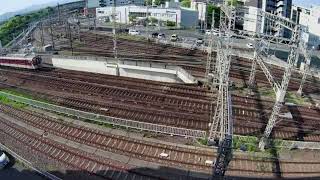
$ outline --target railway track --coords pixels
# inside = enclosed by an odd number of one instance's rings
[[[95,156],[85,152],[82,152],[77,149],[71,148],[49,140],[40,136],[21,127],[17,127],[17,125],[0,118],[1,130],[1,135],[11,139],[17,143],[19,143],[20,148],[23,147],[40,156],[42,155],[55,162],[57,166],[62,165],[66,168],[70,168],[70,170],[83,171],[90,174],[103,178],[112,179],[117,179],[114,177],[127,177],[127,179],[134,179],[135,176],[137,179],[141,179],[141,176],[133,173],[129,173],[129,170],[133,167],[129,167],[121,163]],[[156,178],[150,178],[147,176],[142,176],[146,179],[158,179]]]
[[[171,113],[158,109],[153,109],[150,106],[146,112],[146,104],[142,102],[124,100],[120,103],[117,101],[112,101],[108,100],[108,103],[101,101],[101,96],[97,99],[93,99],[93,92],[89,95],[85,92],[81,94],[81,98],[75,94],[78,91],[69,91],[60,84],[49,83],[49,88],[53,90],[58,87],[57,91],[61,90],[63,87],[64,93],[59,94],[56,98],[57,92],[49,92],[48,94],[51,98],[52,101],[60,105],[72,108],[89,112],[93,112],[110,116],[134,120],[144,122],[149,122],[157,124],[164,124],[170,126],[201,130],[208,130],[208,124],[210,123],[208,115],[210,111],[203,111],[195,110],[191,113],[190,109],[182,113],[181,109],[176,109],[176,113]],[[235,104],[239,104],[234,108],[234,112],[236,124],[235,133],[243,135],[260,135],[267,121],[261,121],[261,113],[262,109],[258,110],[257,111],[252,104],[253,109],[241,108],[244,107],[250,103],[257,103],[251,98],[246,98],[236,97]],[[275,132],[276,137],[285,139],[296,140],[298,136],[301,141],[301,136],[306,137],[305,140],[318,139],[318,132],[310,123],[309,117],[303,117],[304,123],[300,125],[296,122],[292,120],[285,120],[281,122]],[[48,88],[47,84],[43,86],[36,86],[36,88],[31,90],[42,94]],[[288,122],[289,128],[284,124]],[[273,102],[268,102],[271,107]],[[168,108],[172,111],[173,107]],[[247,122],[249,126],[245,123],[242,122]],[[269,114],[264,113],[265,116]]]
[[[147,59],[151,61],[155,60],[158,62],[173,63],[173,64],[185,66],[185,69],[189,67],[193,69],[191,72],[198,77],[204,77],[205,69],[206,53],[202,51],[198,50],[187,50],[183,48],[176,47],[172,47],[167,45],[157,44],[152,43],[148,45],[143,41],[138,41],[123,39],[120,38],[118,41],[119,47],[119,55],[124,54],[128,54],[130,51],[130,55],[135,54],[137,55],[137,58]],[[110,36],[100,35],[96,35],[90,32],[86,32],[81,34],[81,36],[84,42],[78,49],[83,53],[88,53],[94,55],[108,56],[112,56],[113,54],[112,50],[113,46],[112,38]],[[241,67],[247,69],[248,73],[242,74],[249,78],[249,76],[251,65],[251,61],[247,59],[239,57],[233,57],[230,75],[236,79],[241,79],[238,73],[233,73],[239,71],[244,71],[234,67]],[[283,73],[283,68],[278,67],[273,65],[268,65],[270,70],[274,76],[280,79]],[[296,91],[299,87],[301,75],[297,73],[293,73],[293,77],[290,83],[294,83],[291,88]],[[311,89],[314,85],[314,81],[311,77],[307,78],[306,93],[318,92],[320,87],[318,87],[315,89]],[[258,68],[257,81],[261,82],[264,84],[268,84],[267,80],[264,76],[263,72]],[[185,60],[196,62],[203,62],[202,66],[201,64],[192,65],[192,63],[184,63]],[[77,48],[73,49],[77,51]],[[144,53],[148,51],[148,54]],[[234,69],[235,71],[231,70]]]
[[[203,121],[204,122],[178,118],[176,119],[168,118],[168,116],[154,114],[149,114],[144,111],[133,109],[129,107],[126,110],[122,107],[116,110],[112,108],[101,105],[97,105],[97,102],[92,102],[92,97],[83,95],[81,97],[85,99],[80,99],[75,96],[63,94],[55,95],[56,93],[44,95],[53,99],[50,100],[58,104],[80,110],[91,112],[95,112],[101,114],[144,122],[151,122],[157,124],[164,124],[169,125],[175,127],[182,127],[194,129],[207,129],[209,122]],[[293,140],[306,140],[319,141],[319,137],[318,130],[307,121],[303,125],[297,126],[297,123],[291,120],[283,120],[275,129],[275,137],[277,138]],[[267,121],[261,121],[259,117],[252,117],[255,113],[247,113],[248,111],[242,107],[243,110],[238,110],[238,108],[234,108],[235,126],[235,134],[246,135],[250,135],[259,136],[262,132]],[[107,113],[101,108],[110,110]],[[308,134],[309,131],[315,131],[311,134]],[[42,94],[44,90],[38,92]],[[301,139],[301,134],[304,138]],[[299,137],[300,139],[295,138]]]
[[[93,129],[87,128],[70,123],[65,123],[27,110],[15,109],[9,106],[0,105],[0,111],[12,117],[18,121],[40,129],[48,133],[73,141],[103,150],[125,155],[142,160],[154,162],[170,167],[177,167],[200,171],[210,174],[212,168],[211,165],[206,163],[206,160],[210,160],[215,158],[215,154],[211,151],[185,148],[144,141],[112,134]],[[157,178],[162,178],[154,176],[151,178],[143,174],[136,174],[128,169],[128,165],[124,165],[119,162],[115,162],[94,156],[87,153],[82,153],[75,149],[58,144],[44,137],[39,137],[25,129],[0,118],[1,128],[1,132],[17,140],[23,144],[38,152],[67,166],[83,170],[89,173],[101,176],[100,170],[105,169],[112,169],[112,171],[102,176],[111,179],[120,179],[112,177],[119,177],[142,176],[148,179]],[[280,173],[283,177],[306,176],[314,176],[319,175],[318,168],[320,168],[320,162],[315,160],[306,162],[300,161],[288,161],[272,159],[249,158],[243,155],[235,155],[226,174],[232,176],[232,175],[243,176],[253,175],[257,177],[273,177]],[[169,156],[165,158],[158,156],[162,152],[167,153]],[[281,172],[277,172],[273,167],[279,166]],[[303,171],[296,170],[303,166]]]

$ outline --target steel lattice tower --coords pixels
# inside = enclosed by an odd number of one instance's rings
[[[249,81],[249,86],[253,88],[257,64],[261,68],[268,80],[276,94],[276,101],[273,107],[273,109],[262,138],[261,139],[259,145],[260,149],[264,149],[266,142],[269,137],[276,122],[276,121],[280,114],[280,110],[284,102],[285,96],[288,86],[289,81],[291,77],[292,71],[297,63],[299,55],[298,50],[300,39],[300,26],[294,22],[286,18],[282,17],[260,10],[257,15],[261,20],[263,25],[267,24],[272,27],[266,27],[271,31],[263,34],[258,33],[250,35],[256,40],[254,55]],[[285,44],[290,48],[289,53],[287,60],[287,64],[281,83],[278,83],[270,72],[264,61],[263,55],[268,55],[270,42],[278,44]],[[279,36],[285,29],[291,31],[291,38],[284,38]],[[241,34],[248,33],[241,30],[238,36],[247,37]],[[245,10],[237,7],[237,12],[241,11]],[[235,17],[238,19],[246,19],[243,17]]]
[[[280,114],[280,110],[284,103],[286,93],[291,76],[292,72],[295,67],[297,63],[299,56],[298,48],[299,46],[300,26],[296,25],[292,32],[292,38],[291,36],[292,43],[290,47],[289,55],[287,59],[287,66],[285,67],[285,71],[282,80],[281,84],[277,84],[276,82],[269,81],[272,82],[273,89],[276,89],[276,101],[273,107],[273,109],[268,121],[267,125],[262,138],[261,139],[259,143],[259,148],[263,150],[266,144],[267,139],[268,139],[277,120]]]
[[[301,52],[304,57],[305,61],[305,66],[302,72],[303,77],[302,78],[299,88],[297,92],[297,94],[302,95],[303,93],[303,87],[305,82],[310,68],[311,58],[311,54],[307,49],[307,43],[308,42],[302,41],[306,39],[301,38],[303,39],[302,40],[300,44],[300,48]],[[306,27],[304,30],[303,28],[303,33],[307,34],[308,37],[309,35],[309,33]]]
[[[229,92],[229,74],[231,62],[231,55],[232,51],[231,40],[231,31],[234,27],[235,21],[235,8],[232,6],[227,6],[226,2],[221,8],[219,31],[219,35],[217,43],[217,49],[216,62],[214,67],[212,64],[212,52],[213,40],[212,31],[209,42],[210,43],[209,48],[206,71],[207,84],[212,87],[217,87],[218,92],[216,99],[217,99],[216,104],[213,115],[208,138],[209,142],[211,142],[219,139],[218,155],[213,168],[213,174],[214,178],[224,176],[227,166],[230,161],[232,153],[232,141],[233,127],[231,101],[231,96]],[[213,80],[209,80],[209,73],[213,72]]]

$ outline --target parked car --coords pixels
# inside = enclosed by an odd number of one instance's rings
[[[155,32],[154,33],[153,32],[151,36],[153,37],[151,38],[157,38],[159,34],[160,33]]]
[[[246,46],[250,49],[253,49],[254,47],[252,43],[248,43]]]
[[[6,153],[0,150],[0,169],[2,169],[9,163],[9,159],[7,155],[5,154]]]
[[[165,34],[163,33],[159,33],[158,35],[158,39],[160,39],[165,38]]]
[[[133,29],[129,29],[129,30],[128,34],[131,35],[140,35],[140,31]]]
[[[170,41],[174,42],[178,41],[179,38],[178,38],[177,34],[172,34],[170,40]]]
[[[204,34],[206,31],[203,29],[199,29],[198,32],[202,34]]]
[[[219,35],[219,31],[215,29],[215,30],[212,31],[212,32],[214,36],[218,36]],[[205,31],[205,35],[211,35],[211,30],[209,29]]]
[[[198,45],[202,45],[204,42],[205,41],[201,38],[198,38],[196,41],[197,46]]]

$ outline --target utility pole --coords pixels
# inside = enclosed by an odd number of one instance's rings
[[[212,57],[214,41],[214,37],[213,33],[214,27],[215,26],[211,25],[211,31],[209,36],[208,34],[208,44],[207,57],[206,72],[205,76],[206,78],[205,82],[205,86],[210,86],[208,85],[212,82],[209,82],[211,78],[210,76],[215,70],[213,66],[213,57]],[[215,22],[214,17],[214,12],[215,12],[213,9],[212,16],[212,24],[216,23]]]
[[[116,26],[116,0],[113,0],[112,16],[113,18],[112,17],[113,21],[113,43],[114,47],[113,48],[114,54],[114,58],[116,59],[118,58],[117,49],[117,41]]]
[[[73,45],[72,34],[70,24],[67,22],[66,21],[69,33],[69,37],[68,35],[69,38],[70,46],[72,53],[73,56]]]
[[[45,42],[44,41],[44,36],[43,23],[43,19],[41,22],[41,43],[43,48]]]
[[[54,50],[55,46],[54,39],[52,25],[52,21],[53,23],[52,18],[50,24],[49,22],[50,26],[50,30],[51,38],[52,47]]]
[[[59,22],[61,22],[61,18],[60,17],[61,13],[60,10],[60,6],[58,2],[57,6],[58,10],[58,16]]]
[[[78,32],[78,37],[80,43],[81,41],[81,33],[80,35],[81,29],[81,23],[78,16],[77,17]]]
[[[94,19],[94,24],[95,38],[97,42],[97,38],[96,25],[96,16]]]
[[[148,9],[149,11],[149,6],[147,3],[146,12],[146,31],[148,43],[150,41],[149,32],[149,25],[148,27],[149,19],[149,14]]]

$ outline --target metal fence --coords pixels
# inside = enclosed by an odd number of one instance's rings
[[[32,106],[38,108],[58,113],[89,120],[106,123],[118,126],[154,132],[167,134],[187,137],[204,138],[207,136],[205,131],[189,129],[175,127],[163,125],[153,124],[151,123],[141,122],[125,119],[112,117],[93,113],[77,110],[60,106],[42,102],[18,96],[3,92],[0,92],[0,96],[3,96],[14,101]]]

